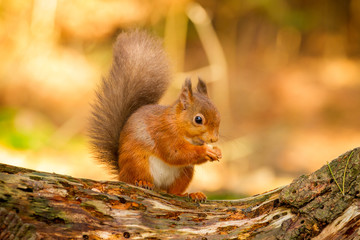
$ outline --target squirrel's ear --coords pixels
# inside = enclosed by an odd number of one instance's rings
[[[192,86],[190,78],[186,78],[185,82],[182,88],[179,100],[180,100],[180,105],[181,103],[182,107],[184,110],[187,109],[188,106],[193,100]]]
[[[202,94],[206,96],[208,96],[207,91],[207,87],[205,82],[199,77],[198,79],[197,90],[200,94]]]

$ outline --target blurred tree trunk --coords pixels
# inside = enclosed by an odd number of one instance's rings
[[[138,239],[251,239],[321,239],[360,239],[360,199],[360,147],[344,154],[312,174],[300,177],[287,186],[245,199],[229,201],[208,201],[204,203],[196,203],[184,198],[173,196],[165,193],[141,189],[121,182],[103,182],[35,171],[6,165],[0,165],[0,239],[81,239],[121,239],[125,238]]]

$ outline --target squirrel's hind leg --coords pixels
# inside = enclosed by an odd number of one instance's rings
[[[133,184],[142,188],[153,190],[155,186],[154,187],[153,179],[149,170],[147,157],[146,153],[140,152],[142,151],[137,152],[121,151],[119,157],[119,164],[120,168],[118,177],[119,181],[127,182],[128,183]],[[136,148],[137,144],[133,144],[135,150]]]

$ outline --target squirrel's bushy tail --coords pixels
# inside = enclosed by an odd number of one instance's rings
[[[109,75],[103,78],[101,84],[96,92],[96,99],[92,106],[92,113],[90,121],[90,128],[89,135],[91,139],[91,145],[96,158],[101,162],[107,164],[114,173],[118,173],[119,168],[118,163],[118,153],[120,132],[130,115],[143,105],[157,103],[167,88],[169,82],[170,74],[168,60],[160,40],[143,31],[136,30],[131,32],[121,33],[118,37],[114,46],[113,61]]]

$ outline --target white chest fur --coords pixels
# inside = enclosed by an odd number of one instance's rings
[[[149,156],[149,161],[150,171],[154,181],[154,185],[158,188],[163,189],[167,189],[175,180],[180,174],[182,169],[181,167],[171,166],[165,163],[165,162],[158,158],[154,156]]]

